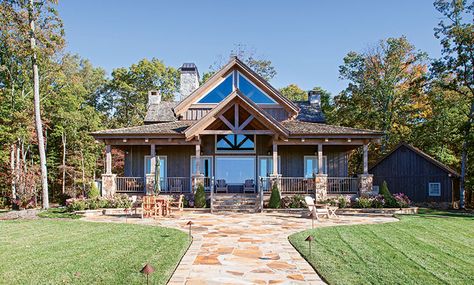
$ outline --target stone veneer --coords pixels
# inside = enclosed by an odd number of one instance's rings
[[[317,195],[316,199],[326,199],[327,195],[328,185],[328,175],[326,174],[317,174],[315,177],[315,183],[316,195]]]
[[[359,195],[361,196],[367,193],[368,192],[372,192],[373,188],[373,175],[371,174],[361,174],[359,175],[358,176],[358,181]]]
[[[116,174],[102,174],[102,196],[107,197],[111,197],[115,195],[116,191]]]

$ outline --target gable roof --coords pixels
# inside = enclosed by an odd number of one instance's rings
[[[278,134],[286,138],[289,134],[285,127],[283,126],[276,120],[251,100],[237,89],[229,95],[217,106],[204,116],[198,121],[184,131],[186,138],[190,138],[200,133],[199,132],[207,127],[216,120],[218,115],[224,111],[227,111],[229,107],[236,101],[244,105],[246,111],[255,116],[259,120],[265,123],[268,128]]]
[[[299,110],[299,107],[282,95],[264,79],[247,66],[236,57],[232,57],[230,61],[202,85],[194,91],[187,97],[177,104],[174,109],[175,114],[178,116],[186,111],[188,107],[194,103],[202,94],[204,92],[208,90],[220,79],[228,75],[234,68],[238,70],[250,80],[260,83],[263,86],[269,91],[268,95],[288,111],[292,115],[296,116]]]
[[[403,142],[402,142],[397,145],[388,153],[382,157],[373,165],[369,168],[369,171],[376,167],[379,164],[394,153],[395,152],[399,150],[400,148],[405,147],[412,151],[431,163],[450,174],[451,174],[456,177],[460,177],[459,173],[434,158],[421,150],[407,143]]]

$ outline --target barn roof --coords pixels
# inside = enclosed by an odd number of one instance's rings
[[[442,163],[426,153],[419,149],[407,143],[403,142],[402,142],[397,145],[388,153],[382,157],[373,165],[369,168],[369,172],[370,171],[387,158],[397,151],[402,147],[405,147],[412,151],[431,163],[450,174],[456,177],[460,177],[459,173],[454,170],[446,165]]]

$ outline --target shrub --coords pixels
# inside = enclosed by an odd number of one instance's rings
[[[281,199],[280,194],[277,183],[274,183],[272,187],[272,189],[268,207],[271,208],[280,208]]]
[[[356,204],[354,205],[358,208],[371,208],[372,206],[372,199],[370,198],[364,197],[360,197],[356,199]]]
[[[206,206],[206,197],[204,188],[203,184],[199,184],[197,187],[196,194],[195,192],[194,199],[194,207],[197,208],[205,208]]]
[[[346,208],[348,205],[350,201],[347,200],[346,197],[342,196],[339,196],[337,201],[338,203],[339,208]]]
[[[7,197],[0,197],[0,209],[3,209],[8,207],[9,203],[9,201]]]
[[[131,208],[132,202],[126,194],[116,194],[114,197],[110,198],[97,197],[95,198],[86,199],[82,197],[78,198],[71,198],[66,201],[66,208],[70,211],[79,211],[86,210],[90,209],[91,210],[103,208]]]
[[[293,196],[288,196],[281,198],[280,207],[283,208],[305,208],[306,206],[305,202],[304,201],[304,197],[300,195],[295,195]]]
[[[400,208],[408,208],[411,203],[410,198],[409,200],[408,196],[403,193],[397,193],[396,195],[395,193],[393,197],[396,202]]]
[[[385,204],[385,200],[383,195],[378,195],[372,198],[372,207],[377,208],[383,208]]]
[[[397,202],[392,195],[389,190],[386,181],[383,181],[382,185],[379,192],[384,198],[385,203],[384,206],[385,207],[390,208],[394,208],[399,207]]]
[[[90,188],[88,192],[88,197],[91,198],[95,198],[100,196],[100,195],[99,191],[100,192],[98,187],[97,187],[95,182],[93,182],[91,187]]]

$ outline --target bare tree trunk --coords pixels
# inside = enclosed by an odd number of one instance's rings
[[[10,158],[11,176],[11,185],[12,199],[15,200],[16,198],[16,177],[15,158],[15,144],[12,144],[11,147]]]
[[[28,12],[30,25],[30,42],[32,54],[33,77],[34,101],[34,105],[35,121],[36,131],[38,142],[39,153],[40,157],[41,175],[41,180],[43,195],[43,208],[45,209],[49,208],[49,197],[47,177],[47,172],[46,157],[43,133],[42,123],[40,111],[40,104],[39,81],[39,73],[37,64],[36,49],[35,29],[35,25],[33,11],[33,0],[29,0]]]
[[[63,152],[62,163],[62,192],[64,195],[65,191],[65,187],[66,171],[66,136],[63,130],[62,135]]]
[[[81,148],[80,152],[81,156],[81,160],[82,176],[82,184],[83,196],[86,196],[85,181],[85,172],[84,161],[83,152]]]

